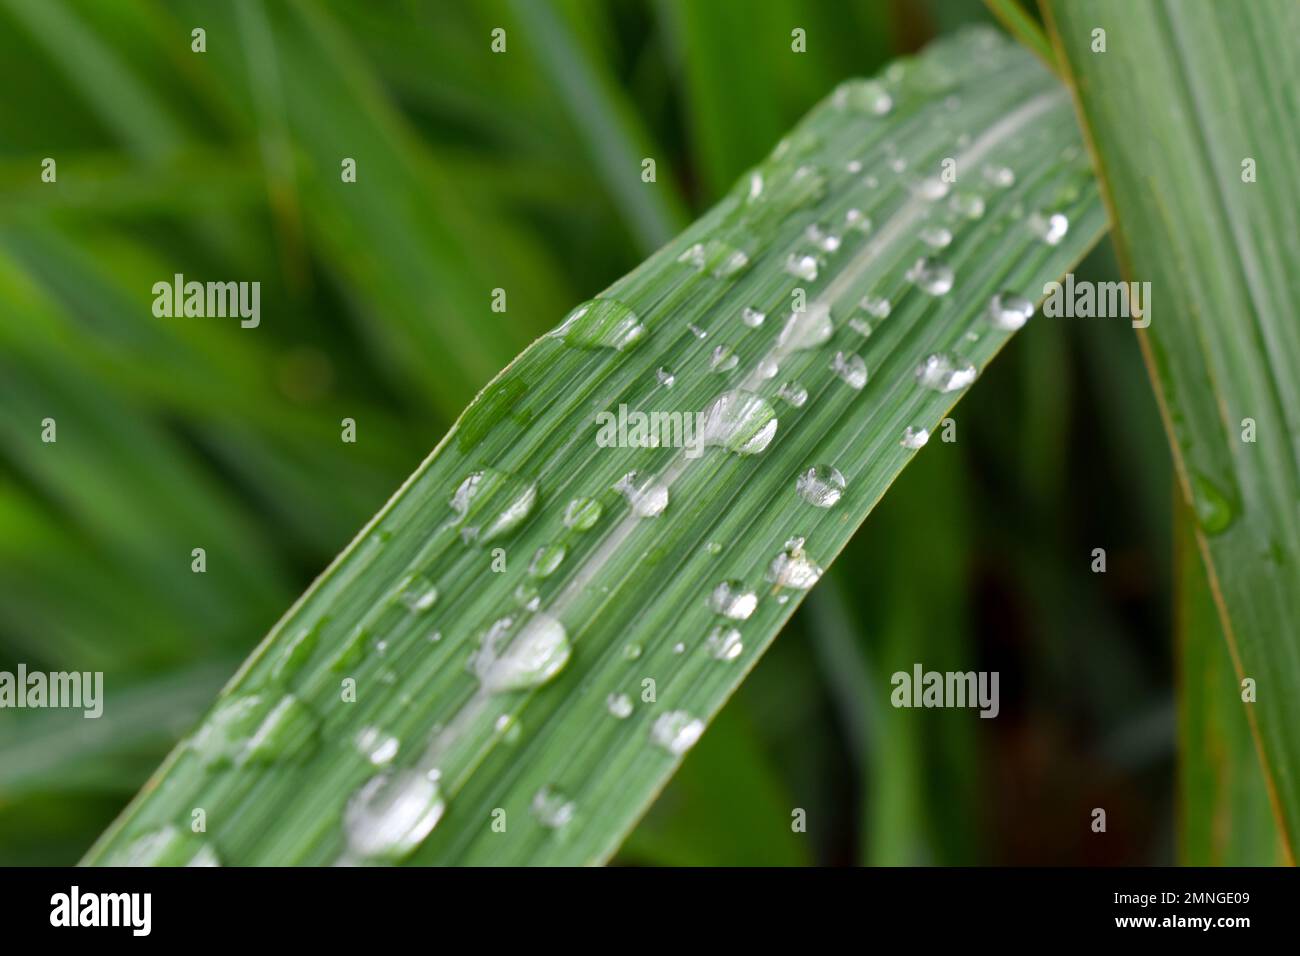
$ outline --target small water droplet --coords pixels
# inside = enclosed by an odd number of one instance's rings
[[[706,339],[708,334],[707,331],[693,323],[688,323],[688,329],[692,335],[701,340]]]
[[[283,684],[291,679],[304,665],[314,652],[318,640],[320,624],[302,629],[278,657],[271,673],[271,682]]]
[[[907,168],[908,162],[905,156],[897,156],[890,161],[889,165],[892,171],[899,174],[903,173]]]
[[[215,850],[201,837],[171,824],[148,832],[135,838],[124,847],[111,851],[104,862],[108,866],[121,867],[213,867],[221,865]]]
[[[1007,331],[1014,331],[1023,327],[1033,314],[1034,304],[1027,298],[1014,292],[1002,291],[992,298],[988,312],[988,319],[994,327]]]
[[[853,389],[860,390],[864,387],[868,379],[868,374],[865,362],[859,354],[853,353],[837,352],[833,359],[830,367],[832,371]]]
[[[854,230],[865,233],[870,231],[872,227],[872,220],[868,217],[859,208],[853,207],[846,210],[844,217],[845,228]]]
[[[856,175],[861,172],[863,165],[861,161],[856,159],[851,159],[845,165],[845,169],[848,173]]]
[[[805,554],[803,537],[796,537],[787,541],[784,549],[773,560],[769,566],[767,577],[769,581],[780,587],[804,590],[811,588],[821,576],[823,570]]]
[[[705,413],[704,444],[711,446],[720,446],[738,454],[747,455],[760,453],[768,447],[777,430],[778,421],[775,412],[766,400],[750,392],[738,389],[724,393],[713,401]]]
[[[974,366],[968,362],[963,362],[948,353],[935,353],[928,356],[916,369],[917,380],[923,387],[940,392],[950,392],[969,386],[977,375]]]
[[[932,225],[922,229],[920,233],[920,239],[926,244],[936,249],[943,249],[952,243],[953,236],[950,230],[944,226]]]
[[[522,724],[513,714],[503,713],[494,721],[494,729],[501,737],[506,744],[514,744],[519,740],[522,733]]]
[[[537,486],[508,473],[489,468],[471,473],[461,482],[452,496],[450,506],[455,516],[453,524],[461,524],[460,534],[463,540],[487,542],[508,534],[526,519],[534,507],[537,496]]]
[[[804,500],[816,507],[829,509],[839,501],[846,486],[845,478],[836,468],[826,465],[817,465],[806,470],[799,475],[796,482],[796,490]]]
[[[743,652],[744,648],[740,633],[737,629],[715,626],[706,639],[706,648],[711,656],[719,660],[729,661],[734,660]]]
[[[371,778],[350,798],[344,813],[344,823],[347,842],[353,853],[365,859],[381,859],[396,861],[410,854],[432,831],[446,810],[437,781],[413,771],[406,770],[394,773],[386,772]]]
[[[742,271],[749,266],[749,257],[745,252],[720,239],[715,238],[703,243],[697,243],[689,247],[679,256],[677,261],[688,264],[700,271],[708,270],[715,278],[726,278]]]
[[[773,378],[779,373],[779,367],[776,361],[768,357],[762,358],[756,367],[756,372],[759,377],[765,380]]]
[[[673,710],[660,715],[651,727],[651,741],[674,756],[681,756],[697,742],[704,730],[704,723],[683,710]]]
[[[860,317],[856,317],[849,320],[848,324],[851,329],[862,337],[870,337],[872,330],[870,324],[864,319]]]
[[[815,281],[819,273],[819,267],[817,259],[814,255],[803,253],[791,253],[787,258],[785,268],[789,274],[806,281]]]
[[[625,659],[632,660],[638,659],[642,653],[642,649],[640,645],[630,644],[624,647],[623,655]]]
[[[828,253],[833,253],[839,249],[842,241],[840,236],[830,231],[823,225],[816,223],[811,223],[806,227],[805,236],[819,249]],[[815,273],[811,278],[816,278]]]
[[[877,295],[866,295],[860,301],[860,306],[871,315],[879,319],[887,318],[891,314],[892,308],[891,304],[888,299]]]
[[[911,185],[911,190],[917,197],[927,201],[936,201],[947,196],[950,190],[950,183],[938,177],[931,176],[920,179]],[[894,171],[902,171],[898,169]]]
[[[633,703],[628,694],[610,694],[606,699],[606,708],[611,715],[620,720],[625,719],[633,713]]]
[[[783,348],[794,350],[804,350],[816,348],[830,339],[834,330],[829,305],[814,300],[803,310],[790,313],[778,338],[778,345]]]
[[[1049,245],[1056,246],[1062,241],[1068,232],[1069,224],[1067,217],[1060,213],[1053,213],[1049,214],[1041,211],[1032,213],[1027,221],[1029,228],[1040,240]]]
[[[507,616],[494,623],[483,636],[479,649],[471,658],[470,664],[486,691],[494,693],[522,690],[541,685],[553,678],[569,661],[571,650],[565,629],[557,619],[543,612],[532,615],[512,641],[502,648],[514,620]]]
[[[915,284],[923,291],[932,296],[943,296],[951,290],[954,280],[953,268],[941,261],[930,257],[919,258],[906,275],[907,279]]]
[[[1009,167],[1002,165],[989,165],[984,167],[983,174],[985,180],[996,187],[1004,189],[1009,188],[1015,184],[1016,178],[1013,170]]]
[[[602,513],[602,507],[596,500],[589,498],[581,497],[571,500],[566,506],[563,518],[565,526],[578,531],[586,531],[595,525]]]
[[[903,447],[914,450],[923,447],[928,441],[930,436],[928,430],[911,426],[907,426],[904,430],[900,443]]]
[[[720,543],[711,540],[705,544],[704,549],[709,555],[718,555],[722,550],[722,546]]]
[[[633,471],[627,473],[613,486],[615,490],[622,494],[628,502],[634,515],[640,518],[656,517],[663,513],[669,503],[669,492],[665,485],[651,480],[639,485],[637,473]]]
[[[1194,506],[1199,525],[1208,535],[1216,535],[1226,531],[1235,520],[1236,511],[1229,497],[1222,492],[1211,480],[1200,474],[1193,474],[1192,479]]]
[[[646,331],[635,312],[626,304],[613,298],[595,298],[574,308],[554,333],[560,337],[568,344],[585,348],[610,348],[621,351],[630,348],[643,338]]]
[[[782,384],[777,392],[777,396],[791,406],[797,408],[801,407],[806,403],[808,396],[807,390],[796,382],[787,382]]]
[[[358,749],[367,759],[370,763],[376,766],[384,766],[391,762],[398,753],[400,744],[397,738],[391,735],[383,733],[378,727],[365,727],[357,734],[356,741]]]
[[[576,804],[551,786],[544,786],[535,795],[530,806],[534,815],[542,825],[550,829],[561,829],[573,820],[576,808]]]
[[[953,212],[970,220],[978,220],[985,214],[985,200],[977,194],[965,192],[958,192],[953,195],[948,205]]]
[[[751,590],[746,589],[742,582],[735,580],[725,580],[715,586],[709,597],[709,606],[713,612],[734,620],[747,620],[753,613],[757,605],[757,595]]]
[[[529,567],[529,574],[534,577],[541,578],[549,577],[558,568],[565,558],[567,550],[563,544],[557,543],[551,543],[538,548],[534,554]]]
[[[752,328],[756,328],[762,325],[766,318],[766,314],[752,307],[746,307],[742,310],[741,317],[744,324]]]
[[[719,345],[713,350],[710,360],[711,371],[724,372],[732,370],[738,365],[739,358],[729,346]]]
[[[836,109],[847,110],[878,116],[887,115],[893,109],[893,99],[887,88],[877,80],[853,79],[841,83],[832,95],[832,104]]]
[[[672,387],[675,382],[675,375],[662,367],[659,367],[656,372],[656,377],[658,382],[666,387]]]
[[[438,590],[426,576],[419,574],[411,574],[404,579],[398,590],[398,598],[411,612],[417,614],[425,612],[435,604],[439,595]]]

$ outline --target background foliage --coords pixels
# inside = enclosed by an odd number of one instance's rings
[[[0,668],[104,670],[111,700],[100,722],[57,712],[0,713],[0,863],[76,861],[274,620],[426,454],[478,388],[535,336],[631,267],[710,203],[832,87],[985,12],[976,2],[444,3],[124,3],[0,0],[0,62],[11,90],[0,110]],[[1170,459],[1132,331],[1123,321],[1038,319],[1017,337],[959,409],[957,444],[934,443],[903,476],[706,736],[621,853],[624,863],[1168,862],[1174,860]],[[216,321],[158,322],[149,313],[151,283],[174,272],[261,279],[265,327],[252,336]],[[934,668],[1000,670],[1002,715],[889,709],[888,673],[919,660]],[[46,415],[76,439],[77,459],[52,468],[38,437]],[[372,187],[364,195],[337,187],[339,155],[354,155]],[[1119,278],[1106,247],[1076,271],[1081,278]],[[497,25],[512,37],[509,56],[489,57],[486,36]],[[658,189],[641,188],[639,157],[658,157]],[[1108,807],[1110,832],[1097,837],[1086,826],[1091,807]],[[805,838],[788,832],[790,806],[817,822]],[[363,423],[356,445],[337,441],[342,416]],[[190,548],[207,542],[208,574],[190,573]],[[789,54],[790,25],[808,30],[809,53]],[[507,314],[490,312],[488,289],[512,289]],[[58,186],[39,183],[42,157],[58,158]],[[191,26],[208,29],[208,54],[189,52]],[[1089,573],[1092,548],[1108,549],[1108,573]]]

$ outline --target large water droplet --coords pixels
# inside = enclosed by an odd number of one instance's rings
[[[399,860],[410,854],[430,833],[444,813],[445,807],[437,781],[410,769],[393,773],[382,773],[370,779],[350,798],[344,813],[344,823],[347,842],[353,853],[365,859]]]
[[[309,709],[293,695],[285,694],[275,700],[258,694],[240,694],[222,700],[190,741],[190,747],[203,765],[214,768],[255,763],[270,763],[303,758],[315,749],[318,722]]]
[[[743,652],[744,648],[740,632],[734,628],[718,626],[713,628],[706,639],[705,646],[709,654],[716,659],[727,661],[735,660]]]
[[[726,580],[716,585],[710,595],[709,606],[716,613],[734,620],[747,620],[753,613],[757,605],[757,596],[753,591],[746,589],[742,582],[735,580]]]
[[[560,337],[568,344],[586,348],[610,348],[622,351],[634,345],[644,337],[646,331],[635,312],[626,304],[613,298],[596,298],[583,303],[572,310],[554,334]]]
[[[698,741],[704,730],[703,722],[683,710],[674,710],[660,715],[651,727],[651,741],[674,756],[682,755]]]
[[[969,386],[976,378],[976,370],[971,363],[962,361],[948,353],[935,353],[928,356],[916,369],[917,380],[924,387],[939,392],[951,392]]]
[[[455,516],[454,523],[461,525],[462,540],[486,542],[506,535],[524,521],[531,512],[537,497],[537,485],[491,467],[469,474],[458,486],[451,499],[450,506]]]
[[[552,829],[561,829],[574,819],[576,804],[551,786],[544,786],[535,794],[531,806],[533,814],[543,826]]]
[[[1049,214],[1042,211],[1032,213],[1027,222],[1030,229],[1040,240],[1049,245],[1056,246],[1061,242],[1068,232],[1069,224],[1067,217],[1060,213],[1053,213]]]
[[[506,643],[513,619],[508,617],[500,619],[484,634],[480,648],[471,658],[471,665],[485,690],[494,693],[522,690],[541,685],[555,676],[569,661],[571,650],[565,628],[556,618],[541,612],[532,615],[513,639]]]
[[[563,521],[566,526],[575,530],[582,531],[589,530],[600,518],[602,511],[602,506],[592,498],[575,498],[566,505]]]
[[[833,359],[830,367],[832,371],[853,389],[859,390],[864,387],[868,379],[868,374],[865,362],[862,357],[855,353],[837,352]]]
[[[796,350],[812,349],[825,343],[832,335],[834,330],[829,305],[814,300],[803,310],[790,313],[778,338],[778,345],[784,348]]]
[[[1192,479],[1194,505],[1199,525],[1208,535],[1216,535],[1225,531],[1235,521],[1236,511],[1229,497],[1222,492],[1212,481],[1200,474],[1193,474]]]
[[[742,456],[759,453],[767,448],[775,434],[778,423],[774,410],[766,400],[750,392],[737,389],[725,393],[714,400],[705,413],[704,444],[711,446],[721,446]]]
[[[916,261],[905,277],[931,296],[943,296],[951,290],[954,280],[954,270],[945,263],[931,257],[924,257]]]
[[[1012,292],[1004,291],[994,296],[990,304],[988,315],[991,324],[1000,330],[1013,331],[1022,328],[1033,314],[1034,305],[1027,297]]]
[[[796,482],[797,493],[808,503],[820,508],[830,508],[840,500],[846,485],[843,475],[834,467],[827,465],[817,465],[806,470],[799,475]]]
[[[773,559],[768,570],[768,580],[781,587],[803,590],[811,588],[821,576],[823,570],[805,554],[803,537],[796,537],[787,542],[785,548]]]

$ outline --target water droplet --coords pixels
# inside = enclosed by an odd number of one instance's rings
[[[1016,178],[1013,170],[1009,167],[1002,165],[990,165],[984,167],[983,172],[985,180],[996,187],[1004,189],[1009,188],[1015,184]]]
[[[799,475],[796,482],[796,489],[799,495],[810,504],[820,508],[830,508],[839,501],[846,486],[845,478],[836,468],[826,465],[817,465],[806,470]]]
[[[829,306],[825,303],[814,301],[803,310],[790,313],[778,338],[778,345],[783,348],[794,350],[805,350],[815,348],[829,340],[834,330]]]
[[[640,518],[656,517],[663,513],[669,503],[669,492],[665,485],[649,480],[638,486],[637,472],[633,471],[624,475],[613,487],[626,498],[634,515]]]
[[[1049,245],[1056,246],[1061,242],[1068,232],[1069,224],[1067,217],[1060,213],[1054,213],[1048,214],[1041,211],[1035,211],[1027,221],[1029,228],[1040,240]]]
[[[923,387],[940,392],[950,392],[969,386],[977,375],[974,366],[968,362],[963,362],[948,353],[935,353],[928,356],[916,369],[917,380]]]
[[[1212,481],[1200,474],[1193,474],[1192,482],[1194,505],[1199,525],[1208,535],[1216,535],[1225,531],[1235,521],[1236,511],[1230,499]]]
[[[872,227],[872,220],[868,217],[859,208],[853,207],[846,210],[844,217],[844,221],[846,228],[853,229],[857,231],[865,233],[870,231]]]
[[[911,426],[907,426],[904,431],[900,443],[903,447],[914,450],[922,447],[929,441],[929,434],[928,430]]]
[[[666,387],[672,387],[675,382],[675,375],[661,366],[656,372],[656,377],[658,382]]]
[[[575,803],[550,786],[544,786],[535,795],[530,806],[534,815],[542,825],[550,829],[561,829],[573,819],[576,808]]]
[[[754,592],[745,588],[742,582],[734,579],[721,582],[715,586],[709,597],[709,606],[713,612],[734,620],[747,620],[757,607],[757,597]]]
[[[859,303],[862,308],[874,317],[881,319],[887,318],[891,314],[892,308],[891,304],[888,299],[875,295],[867,295],[862,298]]]
[[[449,504],[455,516],[454,522],[462,525],[460,533],[463,540],[486,542],[506,535],[524,521],[531,512],[537,497],[537,486],[508,473],[488,468],[470,474],[458,486]]]
[[[860,317],[856,317],[849,320],[848,324],[851,329],[862,337],[870,337],[872,330],[870,324],[864,319]]]
[[[787,259],[785,268],[787,272],[796,277],[811,282],[817,279],[819,272],[818,261],[814,255],[802,253],[791,253]]]
[[[679,642],[673,646],[672,651],[674,654],[679,655],[684,653],[686,649],[685,643]]]
[[[703,436],[705,445],[720,446],[742,455],[757,454],[766,449],[775,435],[778,423],[775,412],[766,400],[750,392],[738,389],[721,394],[706,410]]]
[[[704,730],[704,723],[683,710],[674,710],[660,715],[651,727],[651,741],[674,756],[681,756],[697,742]]]
[[[606,699],[606,708],[611,715],[620,720],[625,719],[633,713],[633,703],[630,697],[626,694],[610,694]]]
[[[384,733],[376,727],[365,727],[357,734],[356,741],[358,749],[367,759],[370,763],[376,766],[386,765],[392,761],[399,751],[400,743],[396,737]]]
[[[1013,331],[1022,328],[1033,314],[1034,305],[1027,297],[1008,291],[1003,291],[994,296],[989,307],[988,316],[992,325],[1000,330]]]
[[[899,174],[903,173],[907,169],[908,163],[906,157],[901,156],[897,156],[890,161],[889,165],[892,171]]]
[[[985,214],[985,200],[977,194],[965,192],[954,193],[949,205],[953,212],[970,220],[978,220]]]
[[[529,574],[534,577],[543,578],[550,576],[562,563],[567,553],[566,547],[562,544],[553,543],[539,547],[534,554],[529,569]]]
[[[860,390],[864,387],[868,379],[868,374],[865,362],[859,354],[853,353],[837,352],[833,359],[830,367],[832,371],[853,389]]]
[[[786,382],[781,385],[778,391],[777,396],[793,407],[797,408],[801,407],[806,403],[808,396],[807,390],[796,382]]]
[[[320,624],[302,629],[278,657],[271,673],[271,682],[283,684],[288,681],[298,672],[311,656],[317,644]]]
[[[945,227],[937,225],[932,225],[921,229],[920,236],[922,241],[933,248],[940,249],[944,248],[951,244],[953,237],[951,231]]]
[[[741,315],[743,323],[752,328],[756,328],[762,325],[766,318],[766,314],[752,307],[745,307],[742,311]]]
[[[541,605],[540,593],[537,587],[529,581],[521,581],[514,590],[513,597],[518,606],[528,611],[536,611]]]
[[[413,613],[423,613],[433,606],[437,601],[439,594],[438,590],[426,576],[419,574],[411,574],[405,578],[399,586],[398,593],[398,599]]]
[[[231,765],[262,764],[301,759],[315,749],[318,721],[304,703],[290,693],[273,700],[258,694],[240,694],[222,700],[190,741],[190,747],[205,767],[219,768]]]
[[[370,779],[350,799],[343,815],[347,841],[352,852],[365,859],[381,859],[396,861],[410,854],[430,833],[444,813],[445,805],[437,782],[413,771],[406,770],[395,773],[382,773]]]
[[[863,165],[861,161],[856,159],[851,159],[845,165],[845,169],[848,173],[856,175],[861,172]]]
[[[494,721],[494,729],[505,743],[514,744],[519,740],[522,733],[522,724],[513,714],[503,713]]]
[[[544,684],[561,671],[570,658],[571,650],[565,629],[557,619],[544,613],[536,613],[527,621],[513,640],[503,647],[513,621],[512,617],[505,617],[493,624],[484,635],[479,649],[471,658],[471,666],[486,691],[496,693],[523,690]]]
[[[715,278],[725,278],[744,270],[749,264],[749,257],[745,252],[720,239],[715,238],[703,243],[696,243],[684,251],[678,258],[678,262],[687,263],[699,271],[709,270]]]
[[[881,116],[888,114],[893,109],[893,98],[884,85],[875,80],[853,79],[841,83],[833,93],[831,102],[835,108]]]
[[[925,177],[914,182],[911,187],[913,193],[919,198],[929,201],[936,201],[947,196],[950,190],[950,184],[939,177]]]
[[[688,323],[688,330],[698,339],[702,340],[706,339],[708,334],[707,331],[692,323]]]
[[[767,577],[769,581],[781,587],[802,590],[807,590],[815,584],[822,574],[822,569],[805,554],[803,537],[796,537],[787,541],[784,550],[775,557],[769,566]]]
[[[638,645],[634,644],[630,644],[625,646],[623,653],[624,659],[633,660],[638,659],[642,653],[642,648]]]
[[[588,530],[596,524],[602,513],[602,506],[592,498],[575,498],[566,505],[563,520],[565,526],[578,531]]]
[[[704,549],[709,555],[718,555],[722,550],[722,546],[720,543],[711,540],[705,544]]]
[[[713,350],[710,360],[710,368],[716,372],[724,372],[732,370],[738,365],[739,358],[728,346],[720,345]]]
[[[718,626],[712,629],[706,640],[706,648],[711,656],[718,660],[731,661],[740,656],[744,649],[740,633],[737,629]]]
[[[568,344],[585,348],[610,348],[621,351],[631,347],[643,338],[646,331],[635,312],[626,304],[616,299],[608,298],[596,298],[583,303],[572,310],[554,334],[559,336]]]
[[[810,223],[805,230],[805,237],[819,249],[825,252],[832,253],[839,249],[842,241],[840,236],[826,229],[822,224]],[[816,278],[815,271],[812,278]]]
[[[124,847],[110,852],[105,861],[106,865],[117,867],[208,867],[221,866],[215,851],[203,838],[173,825],[149,831],[134,839]]]
[[[949,265],[931,257],[924,257],[917,260],[905,276],[926,293],[933,296],[943,296],[951,290],[954,280],[954,272]]]

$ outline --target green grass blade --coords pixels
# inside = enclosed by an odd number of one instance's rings
[[[607,860],[792,613],[821,566],[832,561],[914,453],[900,441],[907,427],[934,429],[963,391],[923,387],[916,371],[928,356],[947,353],[973,376],[1013,334],[989,322],[990,299],[1006,288],[1034,298],[1094,244],[1105,228],[1099,198],[1080,151],[1068,96],[1031,55],[987,30],[943,41],[882,77],[893,108],[879,113],[879,90],[850,84],[827,98],[711,212],[519,357],[486,388],[425,463],[285,616],[234,678],[197,732],[181,744],[86,859],[167,862],[193,857],[199,841],[184,830],[197,806],[206,810],[205,850],[230,863],[576,864]],[[713,445],[695,457],[676,447],[597,447],[595,414],[622,404],[633,410],[714,414]],[[816,465],[834,466],[846,481],[839,501],[817,508],[796,491],[796,478]],[[723,617],[709,600],[720,582],[733,581],[755,597],[752,613]],[[1061,213],[1071,226],[1054,246],[1030,227],[1035,209]],[[955,276],[948,292],[934,266],[917,278],[913,265],[926,254],[939,255]],[[949,198],[936,183],[944,158],[954,158],[959,182]],[[893,302],[887,319],[858,305],[869,294]],[[954,237],[939,254],[921,236],[942,226]],[[636,471],[640,510],[616,488]],[[818,260],[798,277],[786,268],[792,254]],[[1012,169],[1014,183],[984,175],[985,167]],[[708,639],[735,627],[741,647]],[[745,307],[768,315],[757,327],[741,319]]]
[[[1007,31],[1038,56],[1043,63],[1055,72],[1059,71],[1055,53],[1040,22],[1035,19],[1018,0],[985,0],[986,6]]]
[[[1292,851],[1300,834],[1300,606],[1300,380],[1300,271],[1296,266],[1300,218],[1300,189],[1292,172],[1300,146],[1300,76],[1292,40],[1300,28],[1300,7],[1283,0],[1230,5],[1201,1],[1139,3],[1106,0],[1091,5],[1048,2],[1049,26],[1071,73],[1112,214],[1117,251],[1128,280],[1149,282],[1153,304],[1150,327],[1139,332],[1172,440],[1182,491],[1194,507],[1227,637],[1242,676],[1257,680],[1260,699],[1249,711],[1260,737],[1274,802]],[[1106,52],[1092,52],[1097,29],[1105,30]],[[1245,181],[1245,160],[1254,161],[1257,181]],[[1256,440],[1242,440],[1253,426]]]
[[[1185,504],[1179,501],[1174,555],[1177,575],[1176,623],[1180,677],[1179,733],[1180,747],[1179,780],[1181,863],[1193,866],[1246,866],[1285,864],[1287,854],[1269,803],[1267,784],[1244,708],[1239,685],[1195,537],[1195,521]]]

